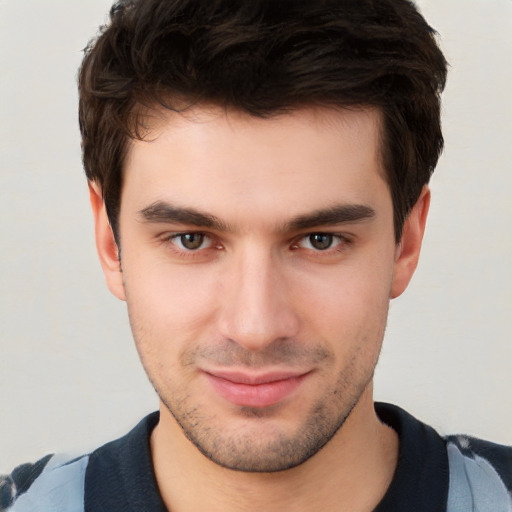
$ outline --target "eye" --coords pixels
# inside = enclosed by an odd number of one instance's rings
[[[296,245],[301,248],[310,249],[317,251],[325,251],[331,248],[347,242],[347,240],[341,236],[328,233],[312,233],[303,237],[298,241]]]
[[[201,249],[205,249],[212,246],[212,240],[208,236],[203,233],[190,232],[188,233],[178,233],[173,235],[170,239],[173,244],[177,245],[179,249],[186,251],[195,251]]]

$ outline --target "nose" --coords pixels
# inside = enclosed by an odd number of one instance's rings
[[[283,270],[284,261],[260,249],[246,251],[229,263],[230,268],[223,277],[221,305],[219,316],[219,329],[222,337],[233,341],[251,351],[260,351],[275,341],[296,336],[299,328],[299,316],[294,307],[289,278]]]

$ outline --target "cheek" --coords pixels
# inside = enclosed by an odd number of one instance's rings
[[[350,351],[351,344],[363,342],[380,346],[388,312],[392,273],[392,264],[385,265],[378,259],[373,262],[361,262],[332,271],[323,275],[309,276],[300,283],[294,292],[294,296],[299,298],[298,302],[302,317],[307,319],[302,325],[308,325],[313,331],[311,335],[320,335],[325,340],[335,342],[339,350]]]
[[[140,261],[127,261],[123,269],[126,294],[126,299],[132,331],[138,353],[150,379],[156,387],[180,374],[182,379],[188,380],[188,376],[184,374],[181,362],[185,355],[201,340],[214,338],[215,294],[215,283],[197,268],[195,272],[184,272],[182,268],[163,263],[148,263]]]
[[[161,326],[172,331],[176,330],[180,331],[192,329],[212,314],[215,307],[215,300],[218,293],[218,285],[215,278],[215,273],[207,272],[199,266],[184,266],[152,261],[127,262],[124,269],[124,279],[128,302],[133,314],[150,323],[155,327]]]

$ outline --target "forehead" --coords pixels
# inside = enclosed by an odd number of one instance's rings
[[[303,211],[345,202],[369,203],[376,192],[389,194],[385,184],[380,147],[380,114],[376,109],[364,108],[345,109],[307,108],[267,118],[259,118],[236,111],[228,111],[213,107],[197,107],[180,114],[166,111],[156,111],[147,124],[150,128],[143,140],[134,140],[130,143],[125,164],[122,204],[127,200],[142,208],[155,201],[165,201],[215,212],[235,216],[245,208],[280,214],[287,208],[291,214],[299,214]]]

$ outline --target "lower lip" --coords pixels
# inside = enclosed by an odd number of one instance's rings
[[[301,384],[307,374],[275,381],[253,385],[235,382],[206,373],[205,374],[215,391],[225,399],[238,406],[253,407],[266,407],[277,404],[292,394]]]

